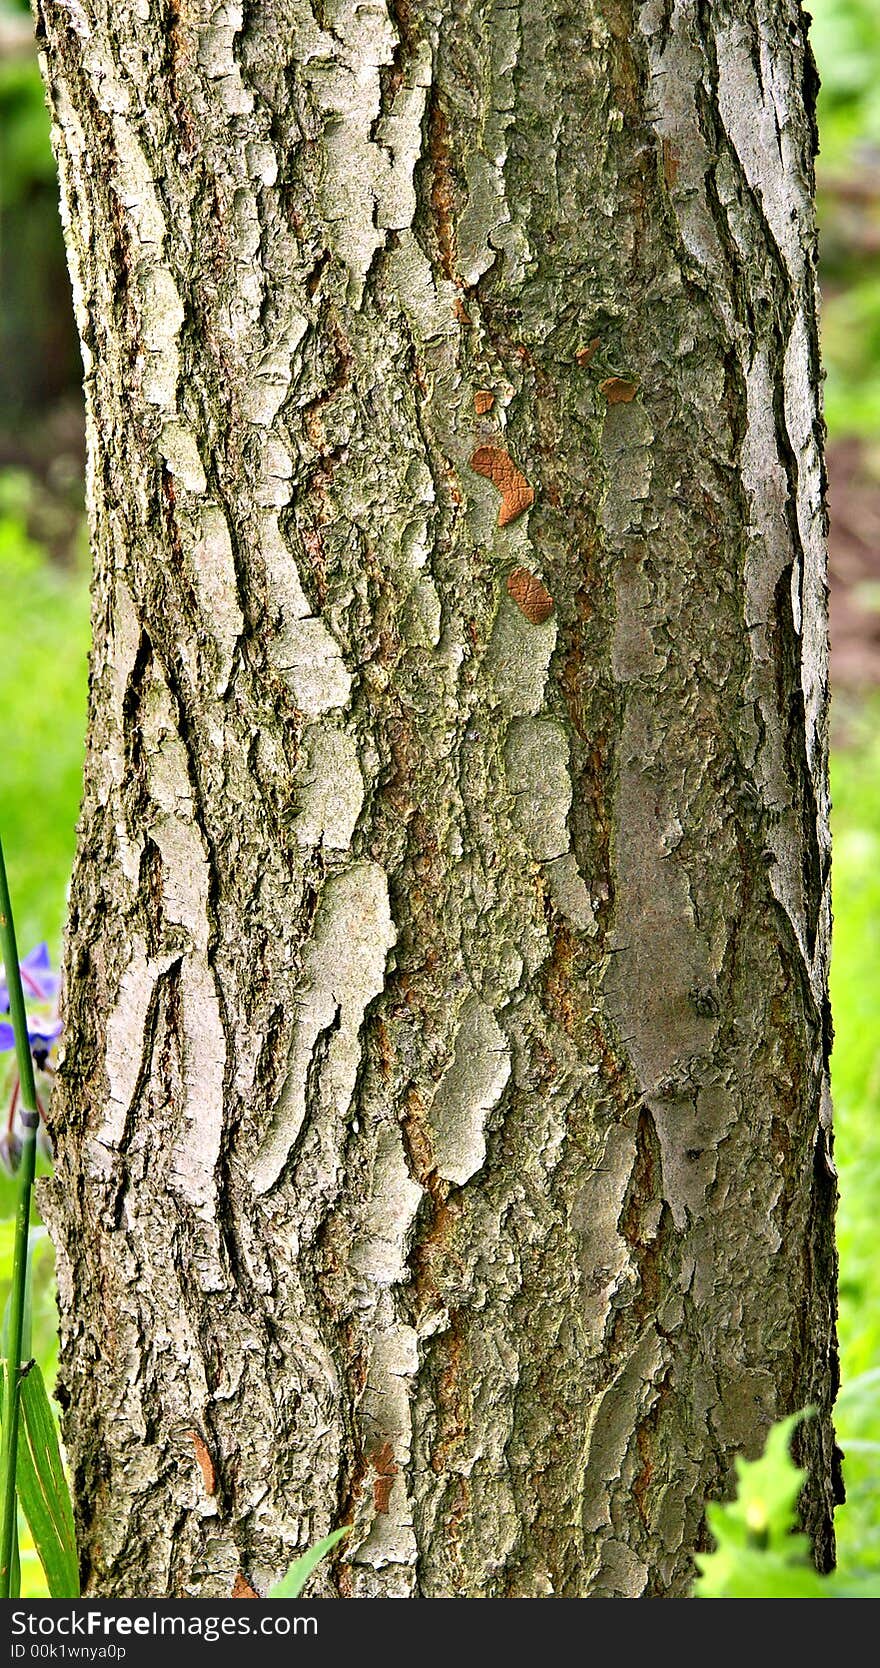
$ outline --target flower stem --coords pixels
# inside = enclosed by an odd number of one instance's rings
[[[4,1366],[2,1392],[2,1432],[0,1436],[0,1597],[9,1597],[13,1553],[16,1531],[16,1472],[21,1354],[26,1288],[31,1197],[36,1161],[36,1138],[39,1116],[14,926],[2,845],[0,840],[0,949],[5,969],[20,1081],[22,1141],[9,1314],[8,1353]]]

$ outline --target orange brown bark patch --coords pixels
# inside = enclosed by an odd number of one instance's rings
[[[590,364],[599,345],[600,339],[597,335],[585,346],[578,349],[575,355],[576,362],[583,368]]]
[[[236,1577],[235,1582],[230,1597],[234,1599],[258,1599],[259,1595],[249,1583],[243,1573],[239,1572]]]
[[[476,449],[470,461],[474,472],[490,480],[503,496],[498,517],[499,528],[508,525],[533,504],[535,495],[532,487],[504,449],[493,445],[482,445]]]
[[[197,1460],[202,1473],[205,1492],[210,1496],[215,1494],[217,1483],[216,1470],[209,1450],[202,1437],[195,1429],[190,1429],[189,1434],[193,1443]]]
[[[387,1441],[371,1457],[371,1462],[376,1474],[373,1484],[374,1507],[377,1514],[387,1514],[394,1480],[399,1470],[394,1460],[391,1442]]]
[[[600,389],[604,394],[609,405],[614,405],[620,403],[628,403],[632,401],[636,392],[635,385],[627,380],[616,377],[606,379],[600,383]]]
[[[474,402],[475,410],[478,415],[484,415],[490,412],[495,402],[495,396],[490,390],[477,390],[474,394]]]
[[[440,1179],[436,1176],[432,1147],[425,1121],[425,1108],[422,1099],[413,1087],[406,1092],[406,1107],[401,1127],[414,1176],[425,1189],[435,1188]]]
[[[507,582],[508,592],[525,617],[532,623],[540,624],[547,620],[553,611],[554,605],[553,599],[541,581],[535,575],[525,568],[517,568],[509,576]]]

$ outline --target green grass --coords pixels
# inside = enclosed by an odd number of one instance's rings
[[[22,478],[8,474],[0,477],[0,694],[2,765],[0,773],[0,814],[21,952],[45,937],[57,957],[65,912],[65,890],[72,861],[80,793],[87,682],[88,583],[85,547],[72,571],[47,562],[43,551],[26,537],[20,515],[14,512],[24,495]]]
[[[880,1571],[880,1267],[876,1247],[876,1225],[880,1218],[880,857],[880,698],[874,697],[846,717],[847,744],[832,753],[834,927],[831,986],[835,1036],[832,1071],[841,1198],[838,1226],[840,1261],[840,1338],[843,1387],[837,1413],[840,1440],[846,1455],[844,1472],[849,1500],[837,1515],[840,1563]]]
[[[3,769],[0,773],[0,812],[20,948],[23,952],[45,937],[56,961],[60,951],[67,881],[72,861],[80,791],[86,696],[89,598],[85,547],[72,570],[49,565],[43,551],[25,536],[22,514],[27,486],[20,476],[0,475],[0,709],[2,716]],[[57,1354],[57,1321],[50,1245],[43,1238],[35,1254],[33,1272],[33,1347],[48,1384],[53,1383]],[[5,1305],[9,1281],[6,1255],[7,1224],[15,1209],[15,1184],[0,1171],[0,1313]],[[21,1525],[21,1590],[24,1597],[46,1597],[47,1589],[40,1563],[23,1521]],[[3,1055],[0,1079],[5,1080],[12,1059]]]
[[[820,149],[817,165],[818,204],[822,279],[822,348],[826,371],[825,408],[830,436],[853,435],[876,440],[880,431],[880,0],[808,0],[807,9],[813,16],[811,39],[822,83],[818,101]]]

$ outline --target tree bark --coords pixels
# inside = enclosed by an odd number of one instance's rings
[[[812,198],[814,68],[795,1],[451,0],[37,1],[85,369],[95,581],[85,792],[66,946],[65,1054],[52,1116],[58,1167],[43,1199],[59,1254],[63,1397],[87,1590],[105,1594],[230,1594],[239,1573],[262,1592],[302,1547],[344,1520],[353,1531],[312,1590],[342,1597],[683,1596],[707,1500],[731,1488],[733,1455],[758,1452],[771,1420],[806,1403],[804,1516],[822,1568],[833,1558],[834,1245],[829,1090],[825,528]]]

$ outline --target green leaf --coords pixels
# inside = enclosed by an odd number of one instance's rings
[[[30,1358],[31,1348],[33,1307],[33,1291],[32,1282],[36,1250],[42,1241],[47,1240],[47,1230],[41,1226],[29,1228],[27,1270],[24,1300],[21,1352],[22,1365]],[[8,1341],[12,1293],[10,1289],[4,1308],[2,1322],[0,1326],[0,1355],[5,1359],[8,1355]],[[14,1229],[15,1223],[10,1223],[9,1228]],[[2,1234],[0,1234],[0,1248],[2,1248]],[[0,1229],[6,1228],[7,1224],[2,1223]]]
[[[299,1597],[309,1576],[320,1561],[349,1531],[350,1525],[336,1530],[309,1549],[291,1565],[283,1578],[268,1594],[269,1599],[287,1599]]]
[[[53,1598],[79,1597],[79,1575],[73,1516],[69,1490],[62,1463],[55,1422],[39,1366],[34,1363],[25,1372],[21,1382],[17,1466],[18,1494]]]
[[[693,1595],[699,1598],[829,1598],[835,1596],[829,1584],[829,1578],[820,1576],[804,1557],[802,1561],[785,1553],[726,1544],[711,1554],[697,1554],[695,1559],[700,1571]],[[796,1537],[806,1554],[810,1550],[805,1537]]]
[[[800,1413],[778,1422],[770,1430],[761,1459],[750,1462],[738,1457],[735,1463],[738,1486],[737,1495],[733,1502],[709,1504],[705,1517],[717,1547],[712,1553],[695,1555],[699,1574],[692,1593],[699,1598],[760,1598],[764,1597],[829,1598],[835,1595],[828,1578],[820,1577],[811,1563],[808,1537],[795,1533],[796,1507],[806,1474],[790,1458],[789,1447],[793,1431],[806,1414]]]
[[[17,1598],[21,1596],[21,1573],[18,1530],[17,1522],[13,1531],[11,1555],[9,1594],[9,1598]]]
[[[15,1231],[15,1221],[13,1216],[6,1220],[0,1220],[0,1283],[10,1282],[12,1278]]]
[[[727,1506],[714,1507],[709,1515],[714,1519],[723,1516],[728,1529],[736,1533],[742,1544],[783,1550],[791,1547],[791,1534],[795,1527],[797,1503],[807,1474],[795,1465],[790,1456],[790,1444],[795,1428],[811,1410],[778,1421],[769,1431],[762,1456],[756,1461],[746,1461],[740,1455],[735,1462],[738,1489],[736,1499]],[[714,1522],[709,1521],[714,1534]]]

